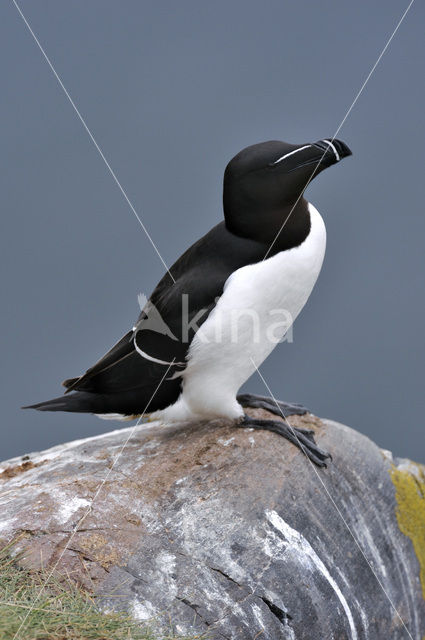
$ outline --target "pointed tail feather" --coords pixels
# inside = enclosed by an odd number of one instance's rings
[[[68,389],[70,387],[74,385],[80,378],[81,377],[73,377],[75,378],[71,378],[64,380],[61,385]]]
[[[85,392],[77,392],[70,395],[65,395],[46,401],[22,407],[24,409],[35,409],[39,411],[61,411],[70,412],[93,413],[107,413],[110,411],[105,400],[104,396]]]

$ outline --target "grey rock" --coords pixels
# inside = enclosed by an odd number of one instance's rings
[[[102,608],[130,611],[138,620],[153,619],[159,633],[172,630],[178,635],[204,633],[213,639],[310,640],[421,640],[425,633],[425,569],[424,564],[425,544],[425,474],[422,465],[396,459],[351,428],[309,415],[290,418],[292,424],[313,427],[318,443],[334,455],[327,469],[316,469],[294,446],[274,433],[246,430],[220,421],[180,426],[143,425],[55,447],[46,451],[0,464],[0,536],[3,541],[16,540],[28,567],[53,566],[99,594]],[[265,412],[257,410],[250,414],[265,416]]]

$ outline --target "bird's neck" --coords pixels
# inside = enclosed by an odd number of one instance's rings
[[[225,223],[228,230],[238,236],[258,241],[268,245],[274,241],[274,252],[293,248],[300,245],[306,238],[310,232],[311,224],[308,202],[302,197],[296,204],[290,204],[271,209],[262,208],[251,203],[239,203],[233,206],[228,203],[224,208]]]

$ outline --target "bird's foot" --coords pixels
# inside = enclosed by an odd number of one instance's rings
[[[294,403],[288,403],[268,397],[251,394],[241,394],[237,396],[237,400],[243,408],[262,408],[276,415],[284,417],[292,415],[305,415],[309,410],[300,404]]]
[[[238,426],[243,427],[247,427],[262,430],[269,430],[278,434],[287,439],[296,446],[314,463],[320,467],[327,467],[326,460],[332,459],[330,454],[319,447],[314,439],[314,432],[311,430],[292,426],[287,423],[280,420],[270,420],[258,419],[245,415]]]

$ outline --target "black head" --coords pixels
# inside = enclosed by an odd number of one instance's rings
[[[279,141],[269,141],[250,146],[242,150],[230,161],[225,170],[223,199],[225,219],[227,228],[238,235],[267,241],[270,235],[274,235],[290,211],[294,208],[286,225],[286,235],[297,233],[297,228],[303,226],[301,218],[306,215],[306,203],[302,196],[307,184],[323,170],[352,154],[346,144],[338,140],[324,139],[317,142],[297,145]]]

